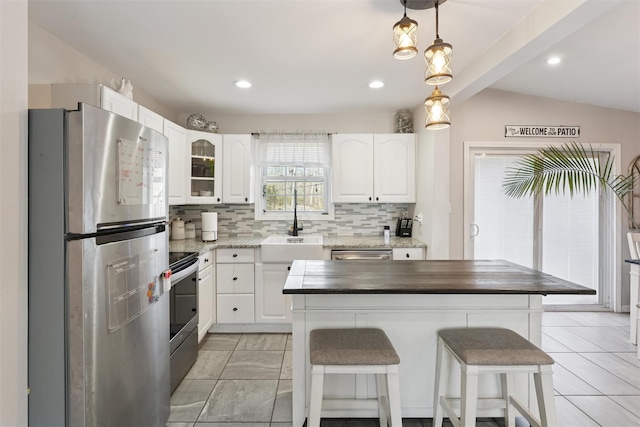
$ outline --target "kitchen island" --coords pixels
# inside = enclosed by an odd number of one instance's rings
[[[496,326],[510,328],[540,347],[541,341],[542,294],[594,294],[593,290],[506,261],[496,260],[445,260],[441,261],[295,261],[282,292],[292,295],[293,333],[293,426],[302,426],[307,414],[310,371],[307,340],[310,331],[317,328],[356,327],[378,327],[386,332],[400,356],[400,385],[403,417],[432,417],[436,350],[436,334],[439,329],[454,327]],[[375,379],[364,375],[329,376],[325,381],[325,398],[362,398],[375,397]],[[323,406],[323,417],[377,417],[376,408],[365,401],[353,402],[337,400]],[[517,396],[532,406],[529,379],[525,376],[516,379]],[[492,378],[482,384],[481,393],[498,396],[497,381]],[[450,389],[455,394],[458,380],[454,380]],[[487,412],[486,416],[501,415]]]

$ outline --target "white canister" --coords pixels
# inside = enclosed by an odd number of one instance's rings
[[[184,221],[179,218],[177,218],[171,223],[172,229],[171,236],[172,240],[184,240],[185,238],[185,225]]]
[[[206,242],[209,241],[213,241],[217,240],[218,223],[217,212],[202,212],[202,241]]]
[[[185,224],[185,238],[188,239],[195,239],[195,224],[191,222],[189,222]]]

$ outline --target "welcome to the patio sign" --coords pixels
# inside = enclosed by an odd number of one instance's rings
[[[580,126],[546,126],[524,125],[505,125],[505,137],[559,137],[578,138],[580,135]]]

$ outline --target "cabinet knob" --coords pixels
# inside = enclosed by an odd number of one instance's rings
[[[372,197],[367,198],[370,200],[368,201],[372,201]]]
[[[215,199],[218,201],[216,202],[220,202],[220,198]]]
[[[238,310],[237,306],[236,308],[235,306],[233,309],[234,312]]]
[[[248,202],[248,198],[246,196],[244,200],[246,202]]]
[[[291,266],[289,266],[286,268],[290,271],[291,270]]]
[[[209,262],[209,261],[206,257],[204,260],[205,263]]]
[[[379,201],[379,197],[374,198],[377,200],[375,201]]]
[[[410,258],[410,254],[408,252],[406,255],[406,258]]]
[[[239,278],[235,277],[232,277],[234,278],[231,280],[235,281]],[[408,256],[408,255],[407,254],[407,256]]]
[[[234,258],[236,258],[238,255],[234,253],[232,256]]]

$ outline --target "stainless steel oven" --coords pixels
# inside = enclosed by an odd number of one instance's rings
[[[169,257],[171,273],[170,307],[170,370],[171,394],[175,390],[196,360],[198,351],[198,274],[199,262],[198,253],[182,252],[170,252]]]

